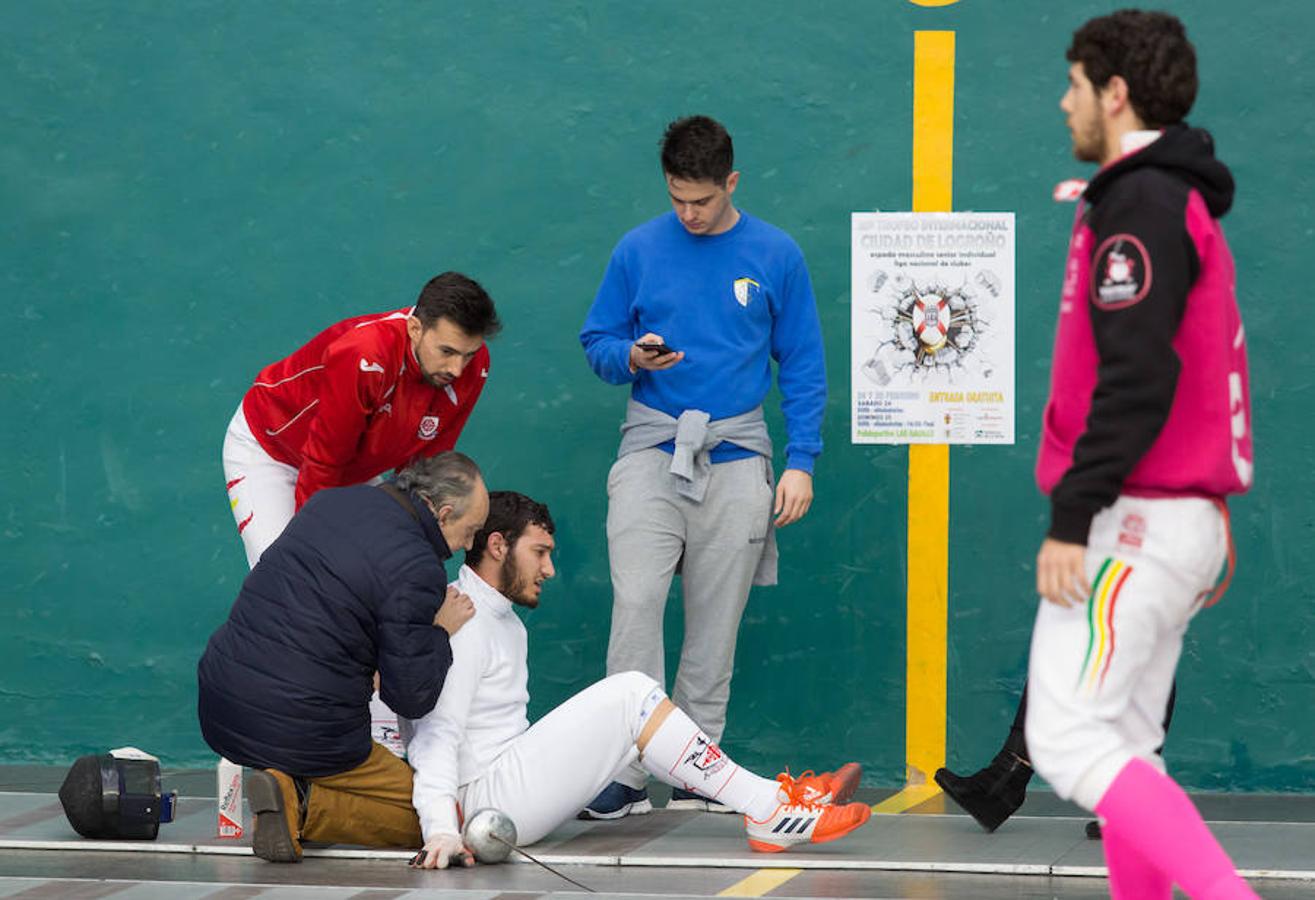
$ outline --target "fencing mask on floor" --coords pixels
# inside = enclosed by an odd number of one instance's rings
[[[58,794],[68,820],[77,833],[87,838],[100,839],[152,840],[157,837],[159,824],[173,821],[177,792],[162,793],[159,759],[135,748],[126,747],[105,754],[84,756],[76,760],[66,776]]]

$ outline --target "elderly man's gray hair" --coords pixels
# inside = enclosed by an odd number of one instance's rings
[[[447,451],[428,458],[415,461],[397,473],[395,482],[398,489],[414,492],[429,499],[436,508],[451,506],[455,515],[464,515],[467,503],[477,483],[482,480],[482,475],[477,465],[467,455],[454,451]]]

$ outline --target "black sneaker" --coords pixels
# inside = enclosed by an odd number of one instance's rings
[[[1090,840],[1101,840],[1102,836],[1101,823],[1096,820],[1086,822],[1085,831],[1086,837]]]
[[[673,788],[670,800],[665,808],[669,810],[700,811],[733,814],[737,811],[718,801],[708,799],[694,792],[678,788]]]
[[[576,818],[587,820],[608,820],[617,819],[630,815],[646,814],[652,812],[653,808],[645,788],[633,788],[619,782],[613,781],[599,793]]]
[[[944,768],[937,769],[933,779],[952,800],[972,816],[988,833],[993,832],[1021,807],[1026,797],[1026,788],[1033,774],[1031,766],[1011,752],[1003,751],[985,768],[967,777],[960,776]]]

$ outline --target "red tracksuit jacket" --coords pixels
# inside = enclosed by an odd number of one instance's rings
[[[490,361],[487,346],[482,347],[457,380],[441,390],[422,379],[405,326],[412,308],[357,317],[330,326],[290,356],[263,369],[243,399],[243,412],[254,435],[271,457],[299,469],[295,496],[297,509],[319,488],[362,483],[390,469],[401,468],[412,460],[452,449],[486,382]]]

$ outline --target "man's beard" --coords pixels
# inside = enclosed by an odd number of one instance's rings
[[[432,373],[422,369],[423,377],[426,383],[435,388],[440,389],[448,387],[454,379],[449,378],[445,373],[440,373],[436,372]]]
[[[531,596],[528,592],[533,586],[532,581],[519,577],[512,555],[508,554],[500,566],[500,580],[503,586],[502,592],[513,604],[531,608],[537,608],[539,602],[537,597]]]
[[[1091,162],[1098,163],[1102,160],[1105,148],[1105,131],[1102,123],[1098,120],[1091,123],[1091,127],[1074,131],[1073,137],[1073,152],[1076,159],[1083,162]]]

